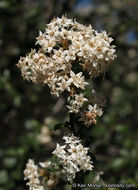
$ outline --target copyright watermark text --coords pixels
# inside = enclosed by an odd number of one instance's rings
[[[93,188],[97,189],[102,187],[102,186],[103,185],[99,184],[92,184],[88,183],[88,184],[79,183],[75,183],[71,185],[73,186],[72,187],[76,188],[74,187],[81,188],[87,188],[85,187],[89,188]],[[120,188],[124,189],[128,188],[132,188],[136,187],[135,184],[105,184],[105,186],[103,186],[103,187],[110,188]]]

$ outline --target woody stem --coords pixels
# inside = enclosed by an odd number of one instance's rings
[[[75,136],[75,124],[74,126],[75,122],[75,115],[72,113],[70,113],[70,123],[71,129]]]

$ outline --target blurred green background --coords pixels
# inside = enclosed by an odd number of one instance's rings
[[[1,0],[0,3],[0,142],[0,190],[23,190],[28,189],[23,179],[23,172],[27,158],[33,158],[37,161],[42,161],[51,154],[52,149],[48,147],[40,145],[35,139],[39,132],[45,118],[50,115],[60,120],[66,113],[64,101],[64,97],[60,97],[60,101],[55,97],[51,96],[49,90],[46,86],[36,85],[23,81],[19,69],[15,66],[21,56],[23,56],[30,51],[30,49],[35,47],[35,40],[40,30],[44,31],[46,25],[55,16],[61,16],[65,14],[70,18],[77,18],[78,21],[84,24],[92,24],[93,28],[99,31],[104,30],[111,34],[117,49],[117,57],[107,73],[105,75],[105,79],[101,76],[94,80],[93,87],[104,94],[106,98],[107,102],[104,108],[104,115],[98,121],[97,125],[89,129],[91,141],[91,149],[96,158],[94,170],[104,172],[102,179],[107,183],[130,183],[138,185],[138,99],[138,6],[137,0],[115,0],[111,1],[103,0],[27,0]]]

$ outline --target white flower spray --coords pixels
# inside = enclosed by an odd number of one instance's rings
[[[83,147],[83,145],[81,144],[79,139],[73,135],[68,135],[70,136],[64,136],[63,138],[65,141],[65,145],[61,146],[58,143],[56,148],[53,152],[53,154],[57,155],[58,159],[59,157],[60,162],[65,170],[66,171],[68,180],[75,178],[75,174],[80,171],[83,170],[83,171],[92,170],[93,167],[92,162],[90,156],[87,155],[88,151],[89,148]]]
[[[84,122],[84,125],[89,127],[93,124],[96,124],[96,117],[102,115],[102,110],[96,102],[91,105],[89,98],[85,96],[85,89],[89,82],[85,81],[96,77],[100,74],[105,73],[109,66],[116,56],[115,51],[115,46],[110,44],[113,40],[105,31],[99,32],[93,29],[91,25],[85,26],[79,23],[75,20],[69,19],[64,16],[60,18],[55,18],[47,25],[44,34],[40,31],[35,43],[41,45],[38,51],[34,49],[24,57],[21,57],[17,65],[20,68],[23,78],[29,81],[36,83],[47,84],[49,87],[52,95],[58,96],[65,91],[69,94],[67,99],[68,103],[67,107],[70,114],[78,115],[80,119],[79,120]],[[68,181],[70,178],[74,179],[77,172],[81,171],[92,170],[93,167],[91,159],[88,155],[88,148],[83,147],[78,138],[73,135],[71,136],[64,136],[65,145],[61,146],[58,144],[53,154],[57,156],[64,170],[68,176]],[[29,184],[30,190],[40,189],[44,188],[39,184],[37,168],[30,159],[25,172],[25,179],[29,179]],[[43,129],[42,134],[48,134],[48,130]],[[51,139],[47,139],[47,141],[51,141]],[[92,91],[96,94],[93,88]],[[39,136],[40,139],[43,136]],[[48,182],[52,184],[52,181]]]

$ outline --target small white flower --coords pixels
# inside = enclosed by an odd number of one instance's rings
[[[42,168],[46,168],[50,166],[51,165],[51,161],[48,161],[44,162],[39,162],[39,164]]]
[[[103,112],[102,113],[102,109],[98,108],[96,103],[94,106],[90,105],[88,106],[89,112],[96,112],[98,116],[101,116]]]
[[[85,82],[84,77],[83,75],[82,77],[82,72],[81,72],[77,74],[76,74],[72,71],[70,71],[70,76],[72,77],[68,80],[71,82],[78,88],[84,89],[84,87],[89,83]]]
[[[55,151],[52,152],[52,154],[56,154],[57,155],[58,153],[59,157],[63,157],[65,153],[66,153],[64,149],[65,149],[66,145],[62,146],[60,146],[57,142],[57,146],[55,150]]]
[[[68,135],[70,136],[63,136],[63,141],[64,139],[66,144],[71,144],[69,143],[74,144],[81,142],[80,141],[78,138],[73,135]]]
[[[70,86],[71,82],[69,80],[65,80],[63,77],[61,80],[62,81],[56,84],[59,86],[60,91],[64,91],[65,90],[70,91]]]

